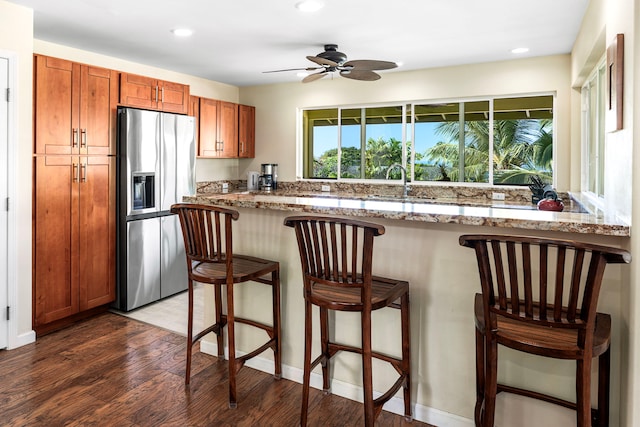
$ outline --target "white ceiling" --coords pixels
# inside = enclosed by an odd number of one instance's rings
[[[372,59],[402,62],[402,67],[384,73],[445,66],[513,59],[512,48],[527,47],[531,50],[520,57],[570,53],[589,0],[324,0],[325,7],[314,13],[304,13],[294,7],[298,0],[7,0],[34,9],[35,38],[238,86],[244,86],[297,81],[296,72],[262,73],[269,70],[314,66],[305,56],[322,53],[324,44],[335,43],[351,59]],[[178,39],[169,31],[177,27],[189,27],[195,31],[189,39]]]

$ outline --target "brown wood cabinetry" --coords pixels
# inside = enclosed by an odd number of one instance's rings
[[[255,107],[212,99],[192,96],[189,114],[196,117],[198,130],[197,135],[198,157],[213,158],[250,158],[255,157]]]
[[[115,156],[54,156],[35,156],[34,215],[34,326],[36,331],[48,324],[111,302],[115,299],[115,198],[114,190]]]
[[[115,198],[116,111],[118,100],[118,72],[37,54],[34,59],[35,68],[34,91],[34,148],[33,283],[33,325],[38,334],[45,333],[98,309],[105,309],[115,298]]]
[[[118,75],[116,71],[80,64],[61,59],[38,55],[35,58],[35,110],[34,114],[35,154],[68,154],[101,155],[115,154],[115,112],[118,96]]]
[[[203,157],[226,158],[238,158],[238,105],[233,103],[205,98],[200,98],[199,137],[199,145],[198,156]]]
[[[238,139],[238,157],[243,158],[251,158],[255,157],[255,106],[239,105],[239,116]]]
[[[189,87],[190,86],[127,73],[120,73],[120,104],[128,106],[152,109],[183,114],[187,114],[189,109]]]

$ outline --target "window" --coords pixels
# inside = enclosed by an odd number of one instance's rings
[[[606,77],[605,58],[603,57],[582,87],[582,134],[584,158],[582,190],[601,198],[604,198],[604,148],[605,134],[604,121],[605,117]]]
[[[538,175],[545,182],[552,182],[553,148],[553,95],[481,99],[461,101],[404,103],[394,105],[303,110],[303,177],[309,179],[366,180],[385,179],[390,166],[397,163],[406,167],[409,180],[416,182],[447,181],[517,185],[527,185],[532,175]],[[401,173],[398,167],[390,171],[389,179],[401,179]]]

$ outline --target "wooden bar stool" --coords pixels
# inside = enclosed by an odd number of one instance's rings
[[[302,266],[305,306],[305,345],[303,391],[301,415],[301,425],[306,427],[311,369],[318,365],[322,365],[323,389],[328,393],[330,389],[330,360],[338,351],[347,351],[361,354],[363,366],[364,412],[366,426],[373,426],[385,403],[403,386],[405,417],[411,421],[410,335],[409,288],[408,281],[372,276],[373,238],[385,233],[384,227],[376,224],[332,217],[308,216],[293,216],[285,219],[284,225],[295,228]],[[371,323],[371,312],[385,307],[400,308],[402,345],[401,358],[390,356],[372,350]],[[328,310],[361,312],[362,348],[331,341],[329,334],[329,321]],[[391,363],[400,376],[389,390],[377,399],[373,399],[372,366],[372,357]],[[321,354],[311,362],[312,341],[312,305],[318,306],[320,317]]]
[[[609,426],[609,398],[611,319],[609,315],[597,312],[597,303],[605,267],[609,263],[629,263],[632,256],[625,250],[585,243],[544,238],[488,235],[462,235],[459,240],[461,245],[475,249],[478,264],[482,293],[475,296],[476,354],[476,391],[475,426],[493,426],[496,394],[502,392],[509,392],[554,403],[577,411],[577,426]],[[576,403],[545,394],[497,383],[498,344],[528,353],[551,358],[576,360]],[[598,410],[591,410],[591,365],[593,357],[598,357]]]
[[[185,385],[190,383],[192,348],[196,342],[212,331],[217,337],[218,357],[224,358],[224,349],[223,329],[226,325],[228,332],[229,374],[229,406],[234,409],[237,405],[236,384],[236,374],[244,365],[246,361],[270,348],[274,351],[275,379],[281,379],[281,340],[279,263],[263,259],[243,255],[233,254],[232,221],[238,219],[239,213],[233,210],[214,206],[191,204],[177,204],[172,206],[171,212],[179,215],[185,244],[188,273],[188,310],[187,357],[185,377]],[[252,281],[272,286],[272,325],[268,325],[234,315],[234,284]],[[214,285],[215,303],[215,323],[193,336],[193,281]],[[268,334],[269,339],[266,343],[245,355],[237,357],[235,349],[235,323],[242,323],[262,329]],[[222,310],[222,285],[226,285],[226,315]]]

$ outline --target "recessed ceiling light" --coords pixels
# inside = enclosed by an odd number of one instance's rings
[[[301,11],[306,12],[315,12],[319,10],[323,7],[324,7],[324,3],[322,1],[318,0],[304,0],[297,3],[296,3],[295,7]]]
[[[525,53],[529,51],[529,48],[523,47],[519,47],[521,48],[515,48],[511,50],[511,53],[518,54]]]
[[[186,28],[175,28],[177,29],[172,29],[171,31],[175,36],[182,37],[188,37],[192,35],[193,34],[193,30]]]
[[[310,74],[307,72],[300,72],[296,73],[296,76],[300,78],[302,78],[307,76]]]

